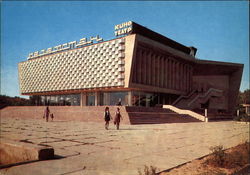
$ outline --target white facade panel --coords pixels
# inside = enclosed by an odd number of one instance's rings
[[[19,81],[21,93],[29,93],[64,90],[82,89],[91,88],[109,87],[118,86],[124,86],[124,78],[121,79],[124,68],[124,55],[125,49],[124,45],[125,41],[124,39],[117,39],[115,40],[97,44],[77,49],[38,58],[26,61],[19,64]],[[116,68],[118,64],[120,68]]]

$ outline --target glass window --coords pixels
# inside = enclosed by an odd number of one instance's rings
[[[58,103],[58,96],[50,96],[50,105],[57,105]]]
[[[87,106],[94,106],[95,104],[95,94],[93,93],[87,93]]]
[[[132,94],[132,106],[140,106],[140,93],[135,91],[133,91]]]
[[[71,95],[66,95],[65,100],[67,105],[74,106],[79,106],[80,104],[80,94],[69,94]]]
[[[61,95],[45,96],[36,97],[36,102],[35,100],[36,105],[45,105],[62,106],[66,106],[64,105],[73,106],[79,106],[80,104],[80,94],[71,94],[67,95]]]
[[[152,107],[156,105],[157,103],[158,105],[158,95],[153,93],[149,93],[136,91],[133,91],[132,94],[132,106],[141,106]]]
[[[119,105],[120,102],[120,105],[126,105],[127,107],[128,103],[128,92],[103,92],[100,94],[101,100],[101,105]]]

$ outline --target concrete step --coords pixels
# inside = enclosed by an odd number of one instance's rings
[[[179,123],[196,122],[200,122],[200,121],[190,116],[186,115],[182,115],[174,113],[168,114],[161,114],[153,113],[155,114],[149,113],[128,113],[129,119],[131,124],[152,124],[169,123]]]

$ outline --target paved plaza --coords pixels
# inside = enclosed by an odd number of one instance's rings
[[[38,161],[3,169],[0,170],[0,174],[17,175],[23,174],[28,175],[125,175],[138,175],[138,168],[142,169],[144,165],[152,165],[157,167],[160,171],[165,170],[200,157],[210,153],[210,146],[222,145],[227,148],[237,145],[242,142],[249,140],[249,125],[244,123],[238,123],[233,121],[213,122],[206,123],[202,122],[188,123],[155,124],[153,125],[121,125],[121,130],[116,130],[112,122],[109,130],[104,130],[104,123],[91,123],[72,121],[60,121],[46,122],[42,120],[35,120],[31,119],[27,120],[14,118],[1,118],[1,138],[5,138],[25,142],[29,142],[34,144],[49,145],[53,147],[57,156],[55,160]]]

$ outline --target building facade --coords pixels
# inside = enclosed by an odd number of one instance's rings
[[[171,104],[181,108],[193,110],[207,108],[224,112],[233,112],[235,107],[241,80],[243,65],[234,63],[221,62],[206,60],[200,60],[195,57],[197,49],[193,47],[187,47],[136,23],[130,21],[125,23],[115,26],[115,32],[116,38],[108,41],[104,41],[98,37],[94,38],[98,42],[94,43],[92,37],[89,42],[85,39],[81,39],[79,43],[73,42],[61,45],[56,48],[50,48],[41,52],[35,52],[30,55],[27,61],[22,62],[18,64],[20,91],[22,95],[29,95],[37,105],[78,105],[82,106],[105,105],[115,105],[120,101],[122,105],[135,106],[154,106],[162,104]]]

